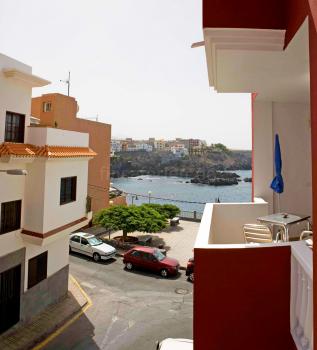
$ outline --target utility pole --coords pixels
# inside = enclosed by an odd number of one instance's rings
[[[68,73],[68,79],[66,80],[59,80],[62,82],[68,85],[68,96],[70,96],[70,70]]]

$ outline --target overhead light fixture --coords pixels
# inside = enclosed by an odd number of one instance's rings
[[[205,45],[205,41],[199,41],[201,42],[196,42],[191,45],[191,48],[195,48],[200,47]]]
[[[27,170],[23,169],[9,169],[7,170],[0,170],[0,172],[4,172],[5,173],[8,175],[21,175],[26,176],[28,174]]]

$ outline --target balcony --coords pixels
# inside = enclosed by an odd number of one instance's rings
[[[269,208],[268,203],[257,198],[253,203],[206,204],[194,249],[195,263],[194,318],[194,342],[196,349],[286,349],[312,349],[312,252],[303,241],[268,244],[244,244],[243,225],[247,223],[256,223],[257,217],[267,215]]]
[[[54,145],[70,147],[89,147],[89,133],[84,133],[78,132],[65,130],[54,128],[37,126],[33,126],[28,128],[27,135],[27,143],[37,146],[50,145]]]

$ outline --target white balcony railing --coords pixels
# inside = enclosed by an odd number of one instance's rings
[[[313,297],[312,292],[313,280],[312,253],[311,249],[307,247],[303,241],[301,242],[292,243],[291,274],[291,303],[290,307],[291,323],[291,332],[296,345],[299,350],[308,350],[313,349]]]

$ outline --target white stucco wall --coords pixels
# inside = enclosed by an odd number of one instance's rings
[[[43,231],[46,232],[69,223],[86,216],[86,204],[88,175],[88,158],[78,159],[71,159],[67,158],[62,160],[53,159],[46,162],[45,179],[44,222]],[[64,205],[60,205],[60,186],[62,177],[70,177],[73,176],[77,176],[77,190],[76,201]]]
[[[280,195],[280,211],[291,212],[310,215],[312,214],[312,186],[311,153],[310,108],[308,104],[302,103],[273,103],[273,134],[279,133],[283,165],[282,172],[285,187],[284,193]],[[277,208],[277,195],[274,193],[274,207]]]
[[[254,189],[254,193],[255,197],[263,198],[268,204],[270,213],[273,213],[273,193],[270,188],[270,184],[273,178],[273,132],[272,102],[255,101],[253,111],[253,125],[254,141],[253,148],[254,162],[253,167]]]
[[[53,128],[45,127],[28,127],[28,143],[33,144],[38,146],[47,145],[69,146],[84,147],[89,147],[89,133],[84,133]]]
[[[256,101],[254,105],[254,182],[255,196],[260,197],[269,202],[269,212],[278,211],[277,196],[269,187],[274,176],[274,145],[275,133],[279,134],[282,157],[282,173],[285,186],[284,193],[280,195],[280,211],[294,213],[311,215],[312,211],[312,190],[311,167],[311,142],[310,119],[310,111],[309,104],[303,103],[284,103]]]
[[[39,232],[43,232],[44,218],[44,201],[45,176],[46,163],[44,159],[35,159],[32,163],[28,164],[26,168],[28,172],[25,180],[26,184],[25,189],[24,205],[26,214],[24,220],[23,228],[29,231]]]
[[[49,277],[61,269],[69,263],[69,236],[66,234],[61,237],[50,244],[42,246],[38,246],[33,244],[25,243],[26,250],[25,277],[25,281],[24,286],[27,291],[28,273],[28,260],[46,251],[48,252],[47,271],[47,277]]]
[[[9,78],[5,77],[2,72],[2,69],[6,68],[16,68],[22,71],[28,73],[32,72],[32,68],[22,63],[8,57],[4,55],[0,54],[0,143],[4,142],[5,122],[6,111],[14,112],[26,115],[25,116],[25,124],[27,127],[30,123],[30,117],[31,101],[32,89],[30,85],[26,83]],[[26,127],[25,140],[27,136],[27,129]]]
[[[213,204],[209,240],[209,244],[236,244],[245,243],[244,239],[243,228],[244,224],[254,223],[258,223],[257,218],[268,214],[268,204],[264,201],[260,200],[254,203],[229,203]]]

